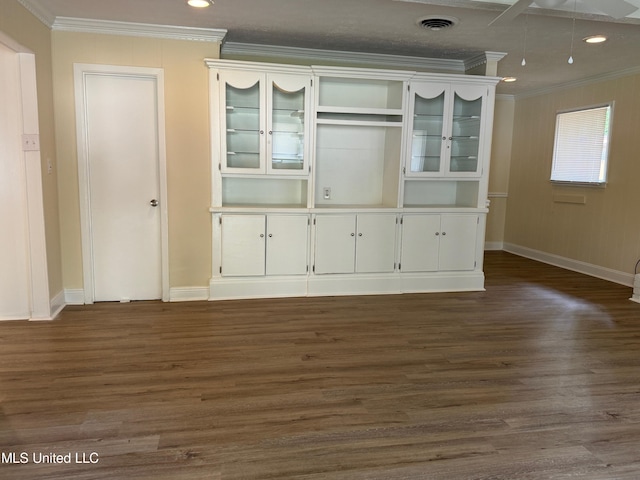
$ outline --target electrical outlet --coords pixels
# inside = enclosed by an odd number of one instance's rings
[[[39,134],[23,134],[22,137],[23,151],[39,151],[40,149],[39,138]]]
[[[325,200],[329,200],[331,197],[331,188],[329,187],[324,187],[323,190],[323,197]]]

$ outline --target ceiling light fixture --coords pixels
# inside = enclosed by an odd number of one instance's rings
[[[203,8],[208,7],[214,3],[212,0],[187,0],[187,4],[192,7],[199,8]]]
[[[576,12],[577,0],[574,0],[574,7],[572,24],[571,41],[570,55],[568,60],[568,64],[572,65],[574,62],[573,56],[574,36],[575,32]]]
[[[605,42],[608,38],[604,35],[592,35],[594,36],[590,36],[583,38],[583,41],[590,44],[596,44]]]
[[[528,15],[525,15],[524,34],[523,50],[523,54],[521,64],[522,67],[526,66],[526,57],[527,35],[527,26]]]
[[[508,76],[510,77],[503,77],[502,80],[503,82],[508,83],[512,83],[518,80],[517,79],[516,77],[512,77]]]

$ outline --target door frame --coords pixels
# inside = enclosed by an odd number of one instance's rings
[[[65,305],[56,306],[54,311],[50,297],[45,230],[45,217],[44,212],[42,170],[40,146],[35,54],[0,31],[0,42],[17,55],[21,96],[17,101],[21,103],[22,123],[21,128],[23,136],[28,134],[33,146],[29,148],[23,147],[23,157],[25,168],[25,188],[27,203],[26,209],[28,246],[27,246],[29,286],[29,320],[51,320]]]
[[[138,67],[75,63],[74,68],[74,80],[76,115],[77,150],[82,251],[84,300],[85,304],[94,304],[94,275],[89,174],[89,161],[87,136],[88,130],[86,108],[86,79],[88,75],[117,76],[144,78],[151,78],[156,82],[157,106],[158,164],[160,199],[161,265],[162,301],[169,301],[169,269],[168,246],[168,206],[166,160],[165,116],[164,91],[164,70],[160,68]]]

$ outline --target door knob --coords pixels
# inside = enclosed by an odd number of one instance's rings
[[[157,207],[158,205],[158,201],[157,199],[153,199],[148,203],[153,207]]]

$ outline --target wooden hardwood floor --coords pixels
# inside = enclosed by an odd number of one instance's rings
[[[168,304],[149,302],[67,307],[54,323],[9,322],[0,324],[0,479],[303,479],[307,480],[484,479],[640,479],[640,305],[629,301],[631,289],[503,253],[490,252],[486,259],[487,292],[364,297],[310,298]],[[59,463],[35,463],[49,459]]]

